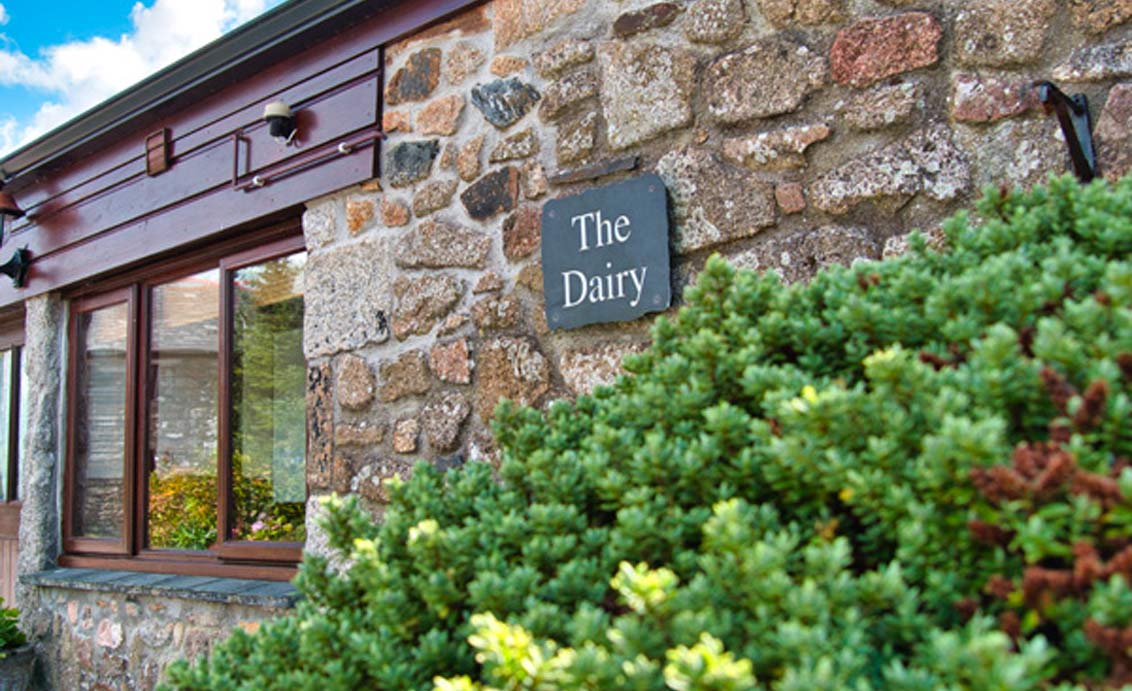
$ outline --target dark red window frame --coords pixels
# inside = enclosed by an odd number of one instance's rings
[[[72,293],[68,330],[70,347],[67,361],[67,449],[64,473],[63,513],[63,553],[58,564],[69,567],[109,568],[151,572],[284,580],[292,577],[303,550],[300,543],[241,542],[227,539],[231,506],[231,335],[233,326],[231,273],[243,267],[299,251],[304,248],[300,222],[293,218],[232,240],[213,243],[198,251],[181,253],[178,257],[106,281],[94,283]],[[149,294],[152,287],[210,268],[219,268],[221,276],[218,436],[218,542],[208,551],[151,549],[145,546],[147,499],[143,449],[148,448],[146,410],[149,395],[147,377],[140,376],[148,366]],[[127,431],[123,467],[123,514],[125,523],[121,540],[84,537],[74,534],[75,487],[74,474],[78,408],[77,372],[79,316],[92,310],[125,302],[130,313],[127,336],[125,422]]]

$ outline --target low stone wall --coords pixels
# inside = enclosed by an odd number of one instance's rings
[[[543,313],[539,243],[541,207],[546,200],[646,172],[656,172],[665,180],[670,197],[675,302],[710,254],[718,251],[739,265],[778,272],[788,281],[805,279],[821,266],[899,252],[913,227],[935,234],[943,217],[970,205],[982,185],[1029,186],[1070,167],[1056,119],[1043,113],[1031,83],[1048,77],[1092,100],[1102,173],[1115,178],[1129,167],[1132,77],[1132,3],[1128,0],[925,0],[696,0],[687,2],[495,0],[387,48],[384,125],[388,134],[380,180],[310,203],[303,222],[308,246],[306,353],[310,361],[308,479],[312,494],[355,491],[381,510],[384,477],[407,474],[415,458],[448,465],[472,458],[495,460],[488,422],[501,397],[536,405],[585,393],[617,376],[622,355],[645,347],[651,320],[551,332]]]
[[[263,620],[286,614],[291,597],[282,594],[288,584],[255,582],[233,583],[217,579],[70,570],[65,574],[33,585],[39,602],[38,613],[30,619],[29,636],[38,642],[36,688],[82,691],[144,691],[155,687],[165,666],[176,659],[195,657],[209,651],[212,645],[238,628],[254,632]],[[270,598],[258,597],[267,604],[248,604],[259,590],[274,593]]]

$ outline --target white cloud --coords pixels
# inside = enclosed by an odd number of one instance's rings
[[[12,116],[0,116],[0,152],[13,150],[19,144],[18,134],[19,128],[19,124]]]
[[[8,23],[10,16],[7,11],[4,5],[0,3],[0,25],[4,25]]]
[[[23,86],[44,94],[46,99],[29,121],[19,122],[0,116],[0,155],[32,140],[252,18],[281,0],[155,0],[150,6],[137,1],[130,13],[131,31],[116,38],[100,37],[47,47],[34,57],[0,46],[0,85]],[[8,19],[4,7],[0,4],[0,25]]]

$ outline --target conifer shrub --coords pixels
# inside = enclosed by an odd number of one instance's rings
[[[918,238],[903,258],[825,270],[807,285],[790,286],[710,259],[675,318],[656,320],[651,349],[625,363],[630,373],[615,385],[544,411],[502,405],[495,424],[501,467],[475,463],[446,474],[420,464],[407,482],[395,484],[383,522],[375,525],[351,498],[332,502],[326,526],[338,563],[310,555],[295,581],[305,597],[292,615],[266,624],[254,636],[239,631],[203,659],[170,667],[167,684],[176,689],[626,689],[717,690],[1109,688],[1132,681],[1132,397],[1132,183],[1079,185],[1066,177],[1029,193],[988,191],[973,215],[959,214],[945,225],[949,249],[933,252]]]

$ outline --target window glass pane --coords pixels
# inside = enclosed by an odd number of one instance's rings
[[[302,541],[305,537],[304,519],[306,495],[305,460],[305,362],[302,351],[304,253],[299,253],[241,269],[233,273],[232,431],[233,503],[232,538],[239,540],[274,541]]]
[[[217,533],[217,426],[219,326],[219,270],[213,269],[152,288],[148,382],[148,447],[147,451],[148,497],[147,544],[152,548],[207,550],[215,541]]]
[[[11,398],[11,362],[17,351],[9,349],[0,351],[0,501],[6,500],[10,483],[7,451],[11,444],[9,419],[12,412],[8,409]]]
[[[29,409],[29,389],[26,370],[24,366],[23,348],[14,350],[15,357],[19,358],[19,383],[18,420],[17,459],[18,463],[17,472],[18,474],[26,456],[26,434]],[[18,486],[11,495],[18,497]]]
[[[75,536],[103,538],[121,538],[123,534],[123,482],[126,424],[126,364],[129,312],[125,302],[78,315],[76,413],[73,526]]]

